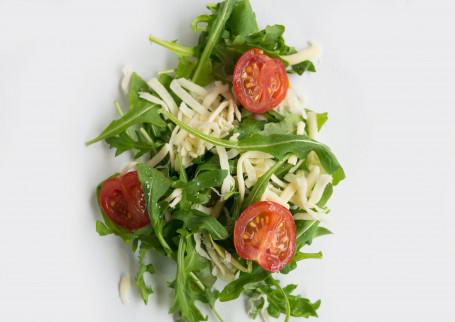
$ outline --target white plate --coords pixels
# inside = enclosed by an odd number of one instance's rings
[[[251,1],[260,26],[277,23],[286,25],[286,42],[302,49],[310,39],[323,47],[322,58],[315,63],[318,72],[292,81],[305,91],[310,109],[329,112],[329,121],[320,138],[332,147],[345,168],[348,178],[337,188],[329,205],[337,222],[330,228],[337,234],[316,240],[307,251],[324,251],[323,261],[307,260],[284,280],[299,284],[299,291],[312,300],[322,299],[319,321],[448,321],[452,319],[451,305],[454,299],[454,213],[455,178],[453,163],[455,155],[454,105],[455,71],[454,5],[449,1],[428,2],[416,1],[324,1],[257,1]],[[0,133],[2,151],[0,161],[0,204],[2,232],[0,236],[0,321],[171,321],[168,311],[172,293],[163,283],[173,279],[173,269],[159,257],[153,259],[158,271],[153,281],[154,293],[145,307],[133,286],[128,305],[122,305],[118,295],[118,283],[122,273],[134,277],[137,264],[128,247],[115,237],[98,237],[95,231],[95,222],[99,217],[94,192],[99,181],[122,168],[129,159],[125,156],[114,159],[112,151],[102,143],[85,148],[84,142],[95,136],[117,115],[113,102],[121,97],[119,86],[122,65],[129,64],[146,80],[159,70],[174,67],[177,59],[171,53],[147,41],[150,33],[167,40],[178,39],[185,45],[193,45],[198,38],[188,27],[195,16],[205,13],[205,1],[83,1],[0,2]],[[246,317],[243,299],[230,303],[218,303],[217,308],[226,321],[244,321]]]

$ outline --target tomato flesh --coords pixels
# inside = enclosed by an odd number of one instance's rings
[[[233,85],[235,93],[242,106],[251,111],[257,113],[261,113],[274,108],[283,101],[286,96],[289,85],[286,69],[281,60],[269,57],[263,53],[261,49],[251,49],[244,53],[237,62],[233,74]]]
[[[131,171],[120,177],[112,178],[105,181],[102,186],[100,196],[100,205],[107,216],[115,223],[124,228],[131,230],[136,230],[150,223],[150,219],[146,208],[146,204],[143,189],[141,184],[139,181],[137,171]]]
[[[234,230],[234,242],[237,253],[243,258],[256,261],[260,266],[269,271],[276,272],[280,270],[291,261],[294,255],[296,244],[296,229],[294,220],[290,211],[276,202],[262,201],[252,205],[245,210],[236,222]]]

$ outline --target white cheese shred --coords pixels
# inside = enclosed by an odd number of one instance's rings
[[[123,69],[122,70],[123,75],[124,75],[121,82],[121,88],[124,94],[128,94],[129,90],[129,86],[132,74],[132,69],[130,65],[125,65]]]
[[[170,146],[167,142],[161,149],[151,160],[147,162],[147,165],[151,167],[154,167],[162,161],[169,152],[170,150]]]
[[[165,87],[161,84],[157,78],[152,78],[148,83],[148,84],[161,98],[166,104],[169,108],[172,114],[176,116],[178,113],[178,109],[177,105],[172,97],[168,92]]]
[[[130,278],[126,275],[122,275],[122,276],[119,283],[119,295],[121,300],[123,304],[128,304],[128,299],[129,291],[131,286],[131,282]]]

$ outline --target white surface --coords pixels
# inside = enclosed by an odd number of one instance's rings
[[[255,1],[253,5],[260,27],[276,23],[286,24],[286,41],[301,49],[312,39],[324,49],[316,74],[307,75],[296,82],[306,91],[310,109],[329,112],[329,121],[321,138],[331,146],[343,164],[348,177],[336,190],[330,204],[336,223],[330,228],[337,234],[316,240],[311,249],[324,251],[323,261],[309,260],[289,276],[288,280],[298,281],[303,294],[313,300],[322,299],[319,321],[453,321],[455,254],[454,204],[455,186],[454,160],[455,156],[455,61],[455,6],[452,1]],[[0,179],[1,231],[0,238],[0,321],[172,321],[167,314],[171,293],[162,283],[173,278],[158,257],[153,261],[157,269],[168,273],[157,273],[149,306],[144,306],[133,286],[128,305],[122,305],[118,295],[118,284],[123,273],[134,275],[136,263],[129,249],[114,237],[99,238],[95,231],[95,221],[98,216],[94,194],[95,184],[126,164],[127,157],[114,159],[112,151],[102,144],[85,147],[84,142],[98,134],[117,115],[112,101],[121,97],[119,87],[121,67],[128,62],[146,80],[160,69],[173,67],[177,61],[172,54],[148,41],[149,32],[168,40],[179,38],[186,45],[194,44],[196,37],[188,27],[194,17],[204,12],[204,1],[0,1],[0,134],[1,140]],[[230,304],[218,304],[219,311],[229,321],[244,320],[244,303],[240,300]]]

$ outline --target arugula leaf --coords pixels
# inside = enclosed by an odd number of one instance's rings
[[[136,166],[137,168],[138,176],[143,188],[147,206],[147,208],[156,236],[165,250],[170,254],[172,251],[162,235],[163,223],[163,213],[168,206],[167,202],[157,202],[168,190],[171,184],[170,180],[159,171],[146,165],[140,163]]]
[[[191,61],[186,57],[180,57],[179,60],[179,64],[177,69],[176,70],[175,79],[184,78],[189,79],[193,73],[196,67],[198,62],[196,61]]]
[[[113,233],[103,222],[99,221],[97,221],[96,224],[96,230],[100,236],[105,236]]]
[[[143,262],[145,255],[150,248],[147,244],[141,244],[139,251],[139,269],[137,273],[135,278],[137,287],[139,288],[140,292],[145,304],[147,304],[149,295],[153,293],[152,287],[146,285],[144,278],[144,274],[147,272],[154,275],[155,271],[152,264],[144,264]]]
[[[296,250],[299,250],[304,244],[310,245],[312,242],[314,235],[317,230],[318,226],[320,222],[315,220],[300,220],[296,221]]]
[[[280,272],[282,274],[287,274],[291,271],[297,268],[297,262],[304,259],[322,259],[322,252],[316,253],[301,253],[303,252],[296,251],[296,252],[291,262],[286,265]]]
[[[232,34],[245,36],[259,31],[255,15],[250,4],[249,0],[241,0],[236,6],[233,10],[231,16],[227,22],[225,27],[229,28]]]
[[[245,201],[242,208],[245,209],[251,205],[261,200],[264,193],[267,188],[268,184],[273,173],[283,165],[290,156],[292,154],[288,154],[284,159],[276,162],[266,173],[259,177],[253,188]]]
[[[208,160],[201,164],[197,166],[195,174],[197,176],[202,172],[206,171],[219,170],[220,166],[220,162],[219,157],[216,153],[215,155],[211,156]],[[235,173],[236,171],[236,162],[233,160],[228,160],[230,171],[230,173]]]
[[[318,226],[314,235],[313,234],[313,238],[320,237],[326,235],[334,234],[330,231],[330,230],[324,227]]]
[[[131,76],[129,87],[129,90],[137,93],[140,92],[147,92],[149,91],[149,87],[148,85],[137,73],[133,72]]]
[[[174,212],[171,218],[184,222],[185,227],[188,227],[193,233],[198,232],[202,229],[204,229],[212,235],[213,239],[217,240],[226,239],[229,235],[227,231],[223,225],[219,221],[213,217],[202,212],[194,209],[190,209],[182,211],[182,210]]]
[[[256,133],[264,130],[264,126],[268,123],[265,121],[260,121],[250,118],[243,118],[238,127],[234,128],[234,133],[239,133],[238,140],[240,140],[254,133]]]
[[[304,119],[301,116],[285,110],[284,113],[284,118],[279,122],[272,122],[265,124],[264,129],[257,133],[264,136],[268,136],[274,134],[295,134],[298,126],[298,123]]]
[[[191,29],[196,33],[199,30],[201,30],[201,28],[197,26],[202,22],[204,23],[208,23],[212,20],[212,16],[206,15],[201,15],[194,19],[194,20],[191,25],[190,28]],[[203,28],[206,29],[206,28],[207,27]]]
[[[147,141],[143,140],[139,132],[140,131],[136,131],[137,141],[135,140],[125,132],[120,133],[118,136],[111,137],[106,139],[106,142],[109,144],[110,148],[116,148],[115,156],[117,156],[128,150],[138,150],[134,157],[136,159],[140,157],[146,153],[150,152],[155,149],[160,147],[164,144],[161,142],[156,142],[150,143]]]
[[[300,63],[291,66],[293,67],[289,70],[288,69],[288,73],[292,74],[296,74],[301,75],[306,71],[312,72],[316,72],[315,66],[314,65],[311,61],[307,60]]]
[[[239,278],[231,282],[225,286],[220,295],[220,301],[223,302],[229,301],[238,298],[243,291],[253,285],[265,280],[270,276],[270,272],[263,269],[258,265],[254,265],[254,267],[251,273],[242,272],[239,277]]]
[[[174,313],[179,312],[181,317],[189,321],[197,321],[206,320],[198,309],[194,304],[195,300],[200,300],[201,298],[197,293],[193,292],[191,285],[191,280],[185,265],[185,252],[187,248],[186,237],[181,235],[178,247],[177,260],[177,271],[176,280],[172,284],[175,290],[175,296],[173,304],[168,313]]]
[[[198,64],[192,77],[192,81],[202,86],[207,85],[212,79],[212,64],[210,58],[213,48],[220,39],[226,23],[229,18],[236,3],[235,0],[226,0],[211,9],[215,16],[213,20],[209,23],[207,41],[205,46],[200,56]]]
[[[180,209],[189,209],[192,204],[199,204],[206,200],[209,197],[206,195],[201,195],[201,192],[205,192],[207,189],[221,185],[224,179],[227,175],[227,170],[216,169],[216,170],[205,171],[200,173],[189,182],[176,182],[174,187],[182,189],[182,198],[178,205]]]
[[[239,151],[259,151],[271,154],[281,160],[289,153],[293,153],[302,159],[306,157],[310,151],[315,151],[319,158],[321,164],[327,173],[334,174],[337,170],[342,169],[335,156],[331,151],[329,147],[310,138],[304,135],[279,135],[275,134],[267,136],[263,136],[257,133],[236,142],[216,138],[212,136],[204,134],[192,128],[179,120],[173,115],[166,111],[162,111],[171,121],[189,133],[209,143],[227,148],[236,149]]]
[[[317,204],[317,206],[322,208],[327,202],[331,196],[333,192],[333,186],[330,182],[325,188],[322,196],[321,197],[321,198]]]
[[[145,227],[138,229],[134,234],[134,238],[136,238],[132,241],[137,243],[136,244],[140,241],[142,245],[147,246],[152,249],[159,254],[167,256],[166,252],[154,232],[153,227],[149,226],[145,226]],[[135,251],[135,249],[132,250]]]
[[[162,40],[150,34],[149,39],[150,43],[155,43],[162,46],[171,51],[175,53],[179,58],[187,56],[197,57],[197,48],[195,47],[187,47],[177,44],[176,41],[168,41]]]
[[[227,175],[227,170],[216,169],[218,170],[206,171],[201,173],[189,182],[183,185],[179,185],[183,190],[184,188],[189,195],[194,195],[199,192],[204,191],[209,188],[221,185],[223,181]]]
[[[346,176],[344,172],[343,168],[339,167],[336,171],[332,173],[332,185],[335,186],[341,181],[346,178]]]
[[[270,278],[272,280],[271,284],[275,287],[274,288],[269,284],[268,284],[259,288],[259,292],[267,295],[267,300],[269,304],[267,308],[268,313],[274,318],[278,318],[282,314],[288,314],[295,317],[303,317],[307,318],[311,316],[317,317],[318,316],[316,312],[320,305],[320,301],[316,301],[315,303],[311,303],[308,299],[303,298],[299,295],[292,295],[291,293],[295,290],[297,286],[293,284],[287,286],[281,289],[277,280]]]
[[[159,106],[141,99],[136,92],[130,91],[129,99],[130,103],[130,110],[124,116],[117,120],[112,121],[102,132],[99,136],[94,139],[87,142],[86,145],[92,144],[101,140],[106,139],[121,133],[133,125],[140,123],[151,123],[157,126],[164,127],[167,125],[158,114]]]

